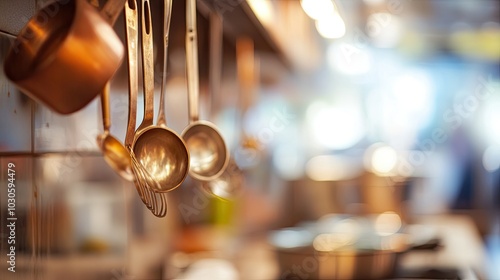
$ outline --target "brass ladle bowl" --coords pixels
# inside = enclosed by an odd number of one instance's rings
[[[139,44],[138,39],[138,9],[136,0],[128,0],[125,9],[126,41],[127,45],[129,96],[129,110],[126,136],[125,141],[132,163],[132,170],[135,176],[134,183],[139,196],[144,204],[155,216],[164,217],[167,212],[167,204],[166,195],[162,193],[156,193],[152,190],[157,183],[151,176],[141,163],[139,163],[132,149],[133,141],[135,137],[135,132],[137,109],[138,79],[138,51],[137,49]]]
[[[186,39],[186,59],[188,82],[188,91],[190,123],[182,133],[190,154],[190,169],[189,174],[194,178],[203,181],[213,180],[222,174],[228,163],[229,155],[225,142],[221,134],[215,125],[207,121],[203,121],[199,120],[198,104],[199,100],[198,54],[197,45],[196,16],[196,0],[186,0],[186,24],[187,28]]]
[[[153,185],[154,191],[161,192],[165,192],[170,191],[180,186],[187,176],[189,168],[189,153],[183,140],[179,135],[172,130],[166,127],[163,107],[164,91],[162,87],[162,94],[160,103],[159,120],[158,125],[153,125],[154,72],[153,46],[152,29],[149,5],[149,1],[143,1],[142,34],[143,69],[144,79],[145,109],[145,116],[143,121],[139,127],[133,145],[133,150],[137,159],[158,184]]]
[[[110,134],[110,127],[111,125],[109,109],[109,103],[110,85],[107,83],[101,95],[102,118],[103,120],[104,133],[98,135],[97,142],[102,152],[104,158],[110,167],[123,178],[129,181],[133,181],[135,177],[132,170],[130,154],[123,144],[117,139]]]

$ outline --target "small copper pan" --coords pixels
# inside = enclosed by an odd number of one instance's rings
[[[4,68],[6,76],[24,93],[55,111],[62,114],[70,114],[83,108],[100,93],[119,67],[124,55],[124,48],[121,41],[114,31],[112,26],[125,5],[126,0],[109,0],[100,12],[84,0],[58,0],[38,11],[20,32],[10,49],[5,60]]]

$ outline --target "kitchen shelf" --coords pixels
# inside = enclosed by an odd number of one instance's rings
[[[277,58],[286,69],[290,69],[291,65],[290,61],[276,41],[259,20],[247,2],[243,0],[198,0],[198,10],[205,18],[209,18],[210,14],[215,12],[220,14],[223,20],[224,35],[229,41],[235,45],[238,38],[243,36],[251,38],[254,42],[254,47],[257,52],[262,52],[271,54]]]
[[[268,31],[259,20],[249,5],[245,0],[197,0],[198,11],[204,18],[208,19],[211,13],[217,12],[223,17],[224,38],[235,45],[237,38],[244,36],[249,37],[253,40],[256,51],[271,54],[277,58],[288,70],[291,66],[290,61]],[[11,38],[17,35],[28,19],[32,17],[36,10],[37,4],[37,0],[19,0],[14,3],[0,2],[0,34]],[[174,13],[181,13],[181,6],[185,6],[185,1],[176,0],[174,3]],[[160,1],[156,1],[152,3],[152,11],[158,13],[162,11]],[[185,24],[181,22],[177,24]]]

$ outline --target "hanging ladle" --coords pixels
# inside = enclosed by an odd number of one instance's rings
[[[133,171],[132,171],[130,154],[126,148],[122,143],[110,134],[110,126],[109,97],[110,86],[108,82],[101,94],[102,117],[103,121],[104,133],[97,136],[97,142],[102,152],[104,158],[108,165],[112,167],[115,172],[128,181],[133,181],[135,177]]]
[[[101,104],[103,127],[104,132],[97,136],[97,143],[101,150],[105,160],[112,169],[123,178],[129,181],[133,181],[135,177],[133,171],[132,171],[130,155],[125,146],[118,140],[110,134],[110,129],[111,125],[109,101],[110,95],[110,84],[108,81],[101,93]],[[93,0],[89,2],[98,9],[99,4],[97,0]]]
[[[149,2],[143,0],[142,35],[143,74],[144,80],[145,108],[144,119],[138,129],[133,145],[133,150],[137,159],[144,167],[151,176],[158,184],[152,186],[156,192],[165,192],[170,191],[180,186],[187,176],[189,168],[189,153],[183,140],[178,134],[166,127],[163,109],[163,101],[160,107],[160,116],[158,125],[153,125],[154,79],[154,69],[152,29]]]
[[[135,127],[136,123],[137,107],[138,77],[138,67],[137,60],[138,54],[137,50],[138,44],[138,10],[136,0],[129,0],[125,7],[126,38],[128,54],[129,112],[125,143],[129,149],[132,163],[132,169],[136,178],[135,182],[136,189],[142,201],[149,210],[157,217],[164,217],[167,212],[167,201],[166,194],[153,192],[153,188],[157,188],[158,182],[155,181],[141,163],[137,159],[133,151],[132,146],[136,134]]]
[[[224,140],[215,125],[210,122],[199,120],[198,104],[199,100],[198,56],[197,43],[196,18],[196,0],[186,0],[186,26],[187,30],[186,37],[186,56],[188,87],[189,111],[190,123],[184,130],[182,135],[187,145],[190,155],[190,168],[189,172],[192,177],[199,180],[206,181],[212,180],[220,176],[228,164],[229,154]]]
[[[129,98],[128,99],[129,104],[127,130],[124,142],[130,154],[132,165],[132,170],[135,176],[135,186],[140,198],[148,209],[153,210],[154,203],[151,194],[145,184],[149,181],[143,166],[138,163],[133,153],[132,144],[134,139],[136,122],[137,110],[138,78],[138,50],[137,48],[139,44],[138,39],[138,12],[136,0],[128,0],[125,5],[124,14],[126,29],[125,37],[127,46],[127,55]]]
[[[223,20],[221,15],[216,12],[211,13],[209,18],[210,30],[210,57],[209,61],[210,65],[210,73],[209,80],[211,100],[217,105],[220,98],[217,98],[216,94],[220,92],[220,85],[222,68],[223,40]],[[208,192],[220,198],[229,200],[237,197],[242,193],[244,182],[244,176],[231,155],[227,166],[223,173],[218,178],[208,181],[202,182],[202,187]],[[219,106],[212,106],[217,110]],[[237,64],[241,63],[237,58]]]

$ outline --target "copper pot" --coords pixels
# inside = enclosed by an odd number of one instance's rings
[[[127,0],[109,0],[100,13],[85,0],[59,0],[38,11],[20,32],[10,49],[5,60],[4,70],[7,77],[24,93],[55,111],[62,114],[68,114],[79,110],[85,106],[103,90],[104,86],[112,77],[120,65],[124,54],[124,48],[121,41],[114,31],[112,26]]]

